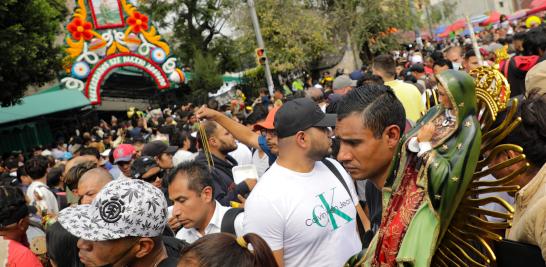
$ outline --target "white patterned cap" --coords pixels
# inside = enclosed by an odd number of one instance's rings
[[[156,237],[162,234],[167,222],[167,203],[162,191],[148,183],[141,180],[131,179],[118,179],[109,183],[99,192],[97,196],[90,205],[80,205],[76,207],[70,207],[65,209],[60,212],[58,220],[63,227],[73,235],[84,240],[97,241],[113,240],[126,237]]]

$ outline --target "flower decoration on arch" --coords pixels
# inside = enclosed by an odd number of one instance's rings
[[[79,18],[74,18],[67,26],[67,28],[71,35],[74,40],[91,40],[93,36],[92,29],[92,24]]]
[[[142,14],[138,12],[133,12],[133,13],[127,20],[127,24],[128,22],[130,28],[133,32],[138,34],[142,31],[144,31],[148,30],[148,22],[149,20],[147,16]]]

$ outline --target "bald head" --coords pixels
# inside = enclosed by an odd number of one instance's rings
[[[102,168],[98,167],[86,172],[82,175],[78,183],[78,192],[81,197],[81,204],[90,204],[101,189],[107,184],[113,180],[111,174],[106,170]]]

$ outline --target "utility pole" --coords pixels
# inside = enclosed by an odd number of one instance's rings
[[[429,5],[426,5],[425,8],[426,14],[428,25],[430,36],[433,41],[435,37],[435,32],[434,34],[432,27],[432,23],[429,9]]]
[[[264,51],[268,51],[265,48],[261,33],[258,19],[255,8],[254,0],[247,0],[247,3],[249,7],[249,10],[257,40],[258,48],[264,49]],[[264,64],[265,70],[265,75],[270,95],[274,95],[274,87],[271,74],[269,63],[269,59],[267,59]]]
[[[419,27],[418,27],[416,22],[414,22],[414,25],[413,25],[416,38],[417,47],[420,49],[424,48],[423,47],[423,44],[421,35]],[[416,16],[416,12],[415,7],[414,0],[409,0],[408,2],[410,10],[411,15],[415,18]],[[420,0],[416,0],[418,1]]]

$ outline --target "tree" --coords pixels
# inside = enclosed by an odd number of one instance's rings
[[[222,76],[218,69],[217,63],[213,56],[209,54],[205,54],[197,49],[193,62],[194,62],[191,74],[192,74],[189,84],[192,89],[193,96],[204,100],[209,92],[215,92],[222,86],[223,82]]]
[[[32,85],[39,85],[49,81],[55,77],[56,71],[61,69],[61,48],[53,44],[60,30],[60,26],[66,12],[64,1],[56,0],[1,0],[0,5],[0,52],[0,83],[2,87],[0,91],[0,105],[5,106],[13,105],[18,102],[28,87]]]
[[[172,30],[172,35],[169,41],[174,45],[174,52],[183,63],[191,65],[194,58],[194,54],[198,51],[206,54],[212,52],[214,44],[219,44],[219,42],[215,42],[215,38],[222,37],[221,33],[231,13],[231,9],[241,4],[239,0],[174,0],[170,1],[158,0],[141,0],[139,8],[150,15],[156,25],[165,29]]]
[[[359,1],[351,0],[341,0],[335,2],[334,15],[336,25],[344,25],[339,29],[348,29],[353,39],[360,49],[360,57],[363,62],[370,62],[375,55],[388,52],[399,47],[399,39],[395,32],[401,30],[408,30],[413,28],[416,22],[420,25],[418,17],[410,13],[409,4],[407,0],[363,0]]]
[[[307,69],[310,65],[318,60],[325,54],[333,51],[331,24],[323,12],[318,9],[309,8],[301,1],[256,0],[256,11],[259,19],[262,35],[265,43],[267,56],[273,72],[287,72],[293,70]],[[239,42],[242,46],[241,50],[248,54],[253,55],[257,46],[256,39],[247,8],[240,9],[233,24],[237,25],[236,30],[240,34]]]
[[[441,23],[446,21],[450,21],[453,17],[455,8],[456,8],[456,3],[447,1],[444,1],[432,6],[431,11],[431,19],[433,24]]]

